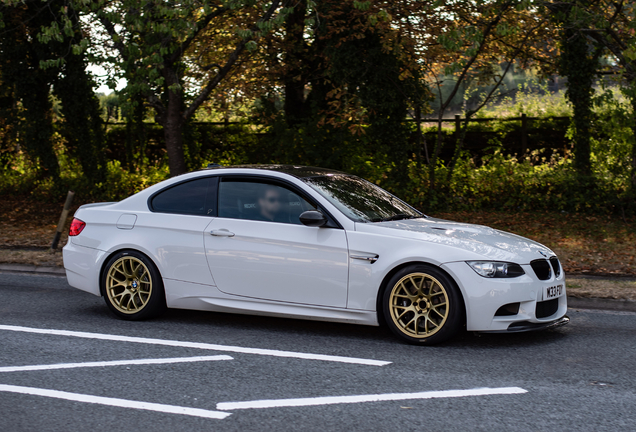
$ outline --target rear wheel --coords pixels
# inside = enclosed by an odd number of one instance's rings
[[[165,294],[161,277],[154,263],[144,255],[135,251],[123,251],[110,258],[105,267],[101,283],[105,301],[111,311],[120,318],[128,320],[141,320],[158,316],[166,310]]]
[[[403,340],[416,344],[435,344],[446,340],[454,336],[461,328],[464,315],[463,304],[459,290],[453,280],[440,270],[430,265],[421,264],[407,267],[396,273],[388,282],[383,297],[383,310],[385,319],[391,331]]]

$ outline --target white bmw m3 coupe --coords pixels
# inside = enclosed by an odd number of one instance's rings
[[[516,332],[552,328],[568,323],[564,272],[556,255],[547,247],[522,237],[482,226],[454,222],[428,217],[381,188],[358,177],[331,170],[303,166],[263,165],[255,166],[214,167],[171,178],[119,202],[83,205],[75,214],[63,255],[69,285],[102,297],[115,316],[133,321],[155,317],[168,308],[188,309],[377,325],[383,322],[400,338],[410,343],[431,344],[447,340],[465,327],[468,331],[491,332]]]

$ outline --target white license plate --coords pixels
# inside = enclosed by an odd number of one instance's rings
[[[543,287],[543,301],[549,300],[563,296],[565,293],[564,284],[560,284],[556,285]]]

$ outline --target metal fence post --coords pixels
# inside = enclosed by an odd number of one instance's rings
[[[456,139],[458,139],[461,126],[461,120],[460,115],[456,114],[455,117],[455,133]]]
[[[528,139],[527,122],[527,116],[524,112],[521,115],[521,155],[522,157],[526,154],[527,150]]]

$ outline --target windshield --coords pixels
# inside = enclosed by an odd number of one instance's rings
[[[379,187],[367,181],[357,177],[342,175],[331,175],[327,176],[305,178],[303,181],[311,186],[349,218],[357,222],[377,222],[425,217],[423,214]]]

